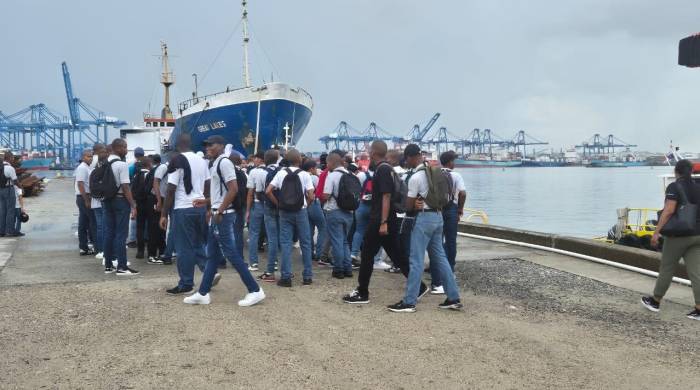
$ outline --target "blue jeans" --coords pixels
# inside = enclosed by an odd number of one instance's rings
[[[244,259],[244,245],[245,243],[244,238],[245,216],[243,211],[235,211],[236,218],[234,222],[234,232],[236,248],[241,258]]]
[[[446,256],[451,269],[454,272],[456,256],[456,247],[457,231],[458,219],[456,204],[452,203],[442,210],[443,224],[443,234],[444,236],[443,245]],[[431,277],[433,286],[438,286],[442,285],[441,275],[431,263]]]
[[[176,237],[174,237],[175,248],[178,254],[177,265],[178,274],[180,279],[178,284],[179,288],[188,289],[194,286],[194,269],[196,264],[203,273],[207,259],[206,252],[207,234],[208,236],[206,221],[206,208],[202,207],[192,207],[173,210],[173,223]]]
[[[104,216],[103,207],[91,209],[94,216],[95,225],[94,232],[95,241],[94,243],[95,249],[98,253],[103,252],[104,244],[104,229],[103,231],[104,223]]]
[[[136,219],[129,221],[129,225],[128,242],[135,242],[137,239],[137,224]]]
[[[117,197],[103,201],[104,219],[104,240],[105,244],[104,251],[104,257],[106,261],[106,267],[112,266],[108,261],[116,259],[118,262],[118,268],[125,269],[127,266],[127,261],[126,240],[128,233],[131,207],[128,201],[123,197]]]
[[[172,213],[172,209],[168,214],[169,217],[169,221],[167,233],[165,253],[159,257],[162,259],[169,260],[172,258],[175,247],[174,238],[175,238]]]
[[[90,210],[86,206],[84,200],[81,195],[76,195],[76,204],[78,208],[79,212],[78,225],[78,229],[79,249],[86,251],[88,250],[88,238],[90,234]]]
[[[251,264],[258,264],[259,260],[258,253],[258,244],[262,228],[264,227],[264,208],[262,203],[258,202],[254,202],[250,212],[248,228],[249,250],[249,260]]]
[[[274,274],[277,261],[277,255],[280,244],[280,232],[279,215],[277,209],[272,209],[265,206],[264,211],[264,222],[268,243],[268,251],[267,258],[268,260],[266,273]],[[253,243],[254,247],[258,244]]]
[[[17,208],[19,207],[15,208],[15,223],[14,230],[15,228],[15,233],[20,233],[21,231],[21,223],[22,225],[21,216],[21,208]]]
[[[442,214],[435,212],[420,212],[416,218],[411,235],[409,267],[409,273],[403,303],[411,305],[416,304],[424,268],[424,257],[427,249],[430,258],[431,266],[435,267],[442,277],[442,284],[448,299],[453,300],[459,299],[459,292],[457,288],[453,273],[446,258],[443,245],[443,223]]]
[[[308,212],[310,225],[310,230],[312,242],[312,258],[319,259],[323,249],[323,243],[325,242],[327,234],[326,217],[317,198],[308,208]],[[313,239],[314,235],[314,227],[318,232],[318,236],[316,237],[315,244]]]
[[[334,272],[352,272],[352,267],[350,253],[350,248],[348,240],[349,233],[353,222],[353,218],[352,214],[346,211],[338,209],[329,212],[327,218],[327,228],[331,244],[333,257]]]
[[[310,230],[307,210],[304,209],[294,212],[279,210],[280,237],[281,257],[281,279],[290,279],[292,275],[291,259],[293,247],[293,238],[295,230],[300,241],[301,253],[304,267],[303,276],[304,279],[311,279],[313,275],[312,271],[311,248]]]
[[[355,232],[353,236],[352,242],[351,251],[352,256],[358,257],[360,255],[361,245],[363,241],[365,231],[369,222],[370,212],[371,207],[370,203],[362,202],[358,208],[355,213]]]
[[[207,295],[211,289],[213,280],[218,268],[219,263],[225,258],[228,259],[231,264],[239,274],[249,292],[254,292],[259,291],[259,287],[244,261],[243,257],[239,255],[235,238],[234,231],[236,219],[244,219],[242,215],[238,218],[236,212],[222,215],[222,219],[219,224],[215,224],[212,216],[212,222],[208,229],[207,246],[207,252],[208,258],[199,290],[200,295]]]

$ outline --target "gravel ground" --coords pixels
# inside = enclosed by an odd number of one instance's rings
[[[636,296],[630,292],[516,259],[499,259],[458,265],[466,306],[463,312],[443,312],[435,307],[442,299],[431,295],[423,299],[416,314],[393,314],[383,308],[401,297],[403,277],[377,272],[373,281],[372,304],[364,306],[343,305],[338,298],[353,286],[355,281],[330,279],[327,270],[318,270],[315,285],[286,289],[265,285],[269,298],[260,306],[244,309],[234,304],[244,292],[235,274],[227,268],[223,281],[212,294],[215,301],[208,307],[183,306],[180,297],[167,297],[162,291],[174,278],[142,278],[86,283],[70,283],[4,287],[0,291],[0,388],[131,389],[172,388],[320,388],[328,389],[497,388],[512,389],[529,388],[692,388],[689,380],[697,381],[697,325],[689,321],[663,322],[636,306]]]

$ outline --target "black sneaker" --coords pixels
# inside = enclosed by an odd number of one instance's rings
[[[173,263],[173,262],[172,258],[159,258],[162,262],[163,265],[172,265]]]
[[[305,279],[307,278],[303,279],[303,285],[311,285],[313,282],[311,278]]]
[[[687,314],[687,318],[694,320],[700,320],[700,309],[695,308],[694,310]]]
[[[277,286],[282,287],[288,287],[286,288],[292,287],[292,283],[291,279],[281,279],[277,282]]]
[[[344,277],[347,278],[353,278],[353,272],[351,271],[347,271],[345,272],[344,273]]]
[[[332,264],[332,262],[328,259],[323,259],[323,258],[318,260],[318,265],[321,266],[331,266]]]
[[[644,307],[653,312],[659,312],[660,310],[660,303],[656,301],[653,297],[649,296],[645,296],[641,298],[641,303]]]
[[[104,273],[106,274],[110,274],[115,272],[116,270],[115,268],[111,267],[105,267]]]
[[[463,306],[459,299],[455,300],[452,300],[446,299],[443,303],[439,304],[439,308],[443,309],[460,310]]]
[[[133,248],[132,249],[137,247],[137,243],[136,241],[132,241],[130,242],[129,242],[125,245],[129,248]]]
[[[150,256],[147,261],[147,264],[157,265],[161,265],[164,264],[163,260],[162,260],[159,258],[154,256]]]
[[[421,283],[418,296],[417,295],[417,300],[419,300],[426,295],[429,291],[427,285],[422,282]]]
[[[353,259],[351,262],[352,269],[354,270],[358,270],[360,268],[361,264],[361,262]]]
[[[401,269],[395,266],[393,266],[390,268],[385,270],[385,272],[392,273],[401,273]]]
[[[338,279],[344,279],[344,272],[340,271],[333,271],[332,273],[332,277]]]
[[[361,295],[356,289],[349,294],[345,296],[342,298],[345,303],[352,304],[367,304],[369,303],[369,299],[368,295]]]
[[[416,308],[415,305],[411,305],[405,304],[401,301],[397,303],[396,304],[387,306],[388,309],[393,312],[402,313],[412,313],[416,312]]]
[[[82,256],[95,255],[96,253],[89,249],[87,250],[81,250],[79,251],[79,255]],[[7,235],[7,237],[12,237],[12,235]]]
[[[193,287],[185,288],[179,287],[181,286],[176,286],[176,287],[166,290],[166,293],[170,295],[177,295],[191,292],[193,289]]]
[[[127,266],[128,267],[122,268],[117,268],[116,273],[118,276],[129,275],[136,275],[140,273],[136,270],[132,269]]]

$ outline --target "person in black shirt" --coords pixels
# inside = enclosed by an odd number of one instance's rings
[[[695,301],[695,309],[686,315],[689,319],[700,320],[700,211],[697,212],[695,232],[681,236],[665,236],[659,273],[652,296],[644,296],[641,300],[642,305],[653,312],[658,312],[661,300],[669,288],[676,267],[680,259],[683,258],[689,278],[691,282]],[[692,163],[687,160],[680,160],[675,167],[676,182],[672,183],[667,187],[665,205],[652,239],[652,246],[657,247],[660,239],[662,230],[680,206],[688,203],[696,205],[700,205],[700,186],[692,180]]]
[[[387,146],[384,141],[378,140],[371,143],[370,156],[372,164],[376,167],[373,182],[370,218],[363,240],[361,252],[361,262],[358,279],[358,288],[342,298],[345,303],[356,304],[364,304],[369,303],[369,286],[374,264],[374,258],[381,245],[389,256],[394,264],[398,265],[405,277],[409,275],[408,259],[405,252],[400,249],[396,239],[399,235],[400,227],[391,201],[396,195],[396,176],[392,166],[386,162]],[[427,290],[427,286],[421,283],[420,290],[421,297]]]

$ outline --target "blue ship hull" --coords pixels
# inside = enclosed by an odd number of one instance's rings
[[[211,135],[221,135],[238,151],[247,156],[255,153],[256,139],[256,129],[258,129],[257,139],[258,151],[264,151],[276,145],[285,146],[285,125],[289,124],[290,143],[295,144],[301,137],[310,120],[312,113],[311,109],[301,104],[286,99],[273,99],[260,101],[260,125],[257,124],[258,116],[258,101],[239,103],[208,109],[185,115],[177,119],[169,143],[174,149],[179,133],[189,133],[192,137],[192,147],[195,152],[203,149],[203,141]]]

